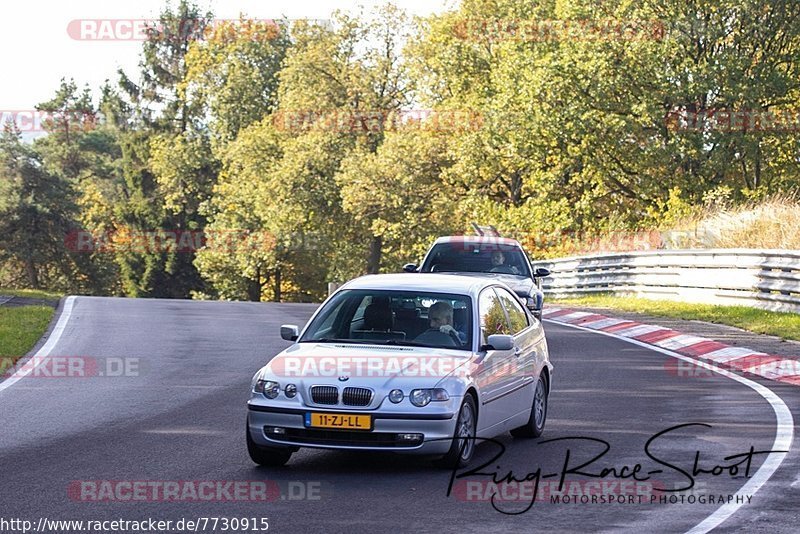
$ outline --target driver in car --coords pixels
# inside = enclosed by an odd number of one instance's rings
[[[499,250],[497,250],[492,253],[491,259],[492,267],[489,271],[494,273],[511,274],[519,274],[520,272],[516,266],[508,265],[505,262],[505,256],[503,252]]]
[[[461,346],[462,342],[459,333],[453,326],[453,307],[447,302],[440,301],[435,303],[430,307],[428,312],[430,328],[415,338],[417,342],[441,346]]]

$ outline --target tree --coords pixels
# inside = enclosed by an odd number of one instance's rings
[[[7,123],[0,138],[0,233],[3,237],[0,247],[0,263],[12,262],[12,270],[17,272],[12,281],[34,289],[46,288],[65,288],[74,289],[77,285],[74,277],[75,269],[64,239],[75,228],[73,217],[75,212],[74,193],[68,181],[46,171],[41,160],[29,146],[22,143],[19,131]]]
[[[238,21],[226,21],[216,24],[205,32],[208,39],[193,42],[186,56],[186,75],[179,84],[179,97],[196,103],[192,107],[206,107],[210,116],[210,125],[214,142],[224,144],[234,139],[240,130],[260,120],[266,115],[272,113],[277,105],[278,74],[289,45],[289,28],[287,24],[268,21],[259,21],[242,18]]]
[[[386,135],[386,124],[382,123],[376,128],[367,127],[369,116],[385,117],[412,102],[412,88],[400,53],[408,35],[406,15],[393,6],[387,5],[372,18],[357,19],[338,12],[333,30],[312,26],[301,26],[297,29],[295,42],[287,55],[285,66],[279,75],[281,81],[279,113],[307,113],[311,115],[306,122],[312,132],[305,135],[338,137],[338,140],[322,144],[359,153],[375,153]],[[363,235],[368,245],[364,271],[376,274],[380,268],[383,245],[383,237],[373,231],[372,221],[362,214],[355,217],[354,233]],[[335,178],[338,168],[331,167],[331,174],[319,176],[322,180],[337,180],[341,186],[345,185],[346,176]],[[318,120],[314,120],[313,113],[322,115]],[[345,207],[345,213],[354,214],[349,208]],[[339,258],[345,263],[349,258]]]
[[[207,129],[204,124],[203,102],[189,100],[180,88],[186,79],[188,69],[186,57],[194,43],[202,37],[212,17],[210,13],[202,14],[196,6],[181,0],[174,12],[169,6],[161,13],[158,24],[149,30],[143,46],[143,58],[140,64],[140,81],[136,83],[120,71],[120,86],[128,100],[111,107],[119,112],[128,109],[131,115],[123,120],[132,130],[121,135],[120,141],[123,151],[121,165],[123,200],[116,208],[117,234],[120,230],[142,236],[160,236],[167,232],[183,234],[202,231],[205,221],[199,211],[200,204],[208,199],[216,178],[217,166],[209,149],[210,143]],[[133,250],[125,246],[116,247],[124,291],[129,295],[183,298],[203,289],[203,282],[194,264],[194,251],[169,249],[160,245],[152,245]]]
[[[680,189],[686,202],[698,204],[709,191],[728,186],[742,199],[759,187],[797,187],[796,138],[773,133],[727,131],[707,126],[696,131],[676,132],[669,125],[674,110],[704,113],[719,109],[757,111],[783,108],[797,97],[800,48],[800,2],[732,1],[602,2],[583,0],[520,2],[516,0],[465,0],[457,11],[427,18],[409,52],[425,97],[439,108],[463,107],[480,110],[487,117],[482,129],[454,140],[453,179],[462,181],[479,214],[496,213],[500,227],[522,229],[532,234],[562,229],[609,229],[656,224],[671,194]],[[508,212],[519,214],[520,218],[504,216]]]
[[[193,122],[200,119],[202,103],[189,101],[181,91],[181,85],[186,78],[188,69],[186,57],[192,44],[203,37],[213,17],[211,13],[202,14],[197,6],[184,0],[180,1],[174,12],[168,4],[161,13],[157,24],[147,29],[147,37],[143,44],[143,55],[140,64],[140,80],[135,81],[119,70],[120,85],[130,100],[139,120],[145,125],[159,132],[185,132]]]
[[[79,93],[75,81],[62,79],[60,86],[52,100],[36,105],[37,110],[44,112],[46,118],[44,124],[47,136],[38,140],[37,150],[45,156],[46,164],[49,170],[71,180],[76,180],[91,164],[90,157],[84,153],[84,143],[90,132],[94,130],[97,119],[96,110],[93,106],[91,92],[87,86]]]
[[[583,189],[577,176],[582,168],[579,151],[574,149],[580,134],[567,128],[556,117],[565,104],[557,99],[545,99],[543,91],[551,79],[562,79],[549,69],[558,41],[515,39],[503,33],[509,25],[523,21],[552,21],[556,16],[556,2],[535,2],[467,0],[457,10],[418,21],[418,30],[407,51],[414,78],[418,80],[420,97],[425,105],[437,110],[472,114],[480,120],[467,124],[448,139],[448,153],[454,164],[444,170],[443,183],[460,194],[464,214],[460,224],[472,220],[496,226],[505,234],[549,231],[572,223],[571,211],[579,207]]]
[[[421,132],[415,129],[387,133],[377,152],[371,153],[364,149],[356,150],[349,154],[335,178],[341,187],[342,207],[359,223],[368,225],[372,235],[380,237],[383,254],[383,267],[394,271],[403,263],[415,257],[421,257],[430,243],[439,236],[458,232],[466,225],[465,214],[461,209],[461,192],[446,182],[445,172],[453,163],[446,149],[450,137],[436,132]]]

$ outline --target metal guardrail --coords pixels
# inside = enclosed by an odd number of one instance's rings
[[[666,250],[592,255],[533,262],[533,266],[551,269],[552,275],[543,280],[543,288],[546,294],[553,296],[577,296],[596,293],[611,293],[697,303],[752,306],[765,309],[800,313],[800,251],[739,249],[709,249],[705,250]]]

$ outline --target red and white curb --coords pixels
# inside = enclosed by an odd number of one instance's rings
[[[797,385],[800,385],[800,361],[756,351],[747,348],[730,346],[714,340],[686,334],[664,327],[609,317],[593,313],[553,307],[547,307],[542,314],[545,319],[556,322],[574,325],[593,330],[601,331],[671,350],[680,354],[711,362],[720,367],[742,372],[771,380]]]

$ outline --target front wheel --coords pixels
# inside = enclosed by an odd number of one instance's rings
[[[545,381],[541,373],[536,385],[530,418],[526,424],[520,427],[511,430],[512,436],[523,438],[535,438],[540,436],[543,432],[547,415],[548,397]]]
[[[458,417],[450,449],[447,454],[435,462],[438,466],[449,469],[461,467],[468,465],[474,454],[476,443],[475,439],[477,424],[477,412],[474,399],[471,395],[467,394],[461,406]]]
[[[246,437],[248,453],[253,462],[262,466],[275,467],[279,467],[285,465],[292,455],[292,451],[288,449],[273,448],[260,446],[253,441],[250,431],[249,426],[246,429]]]

